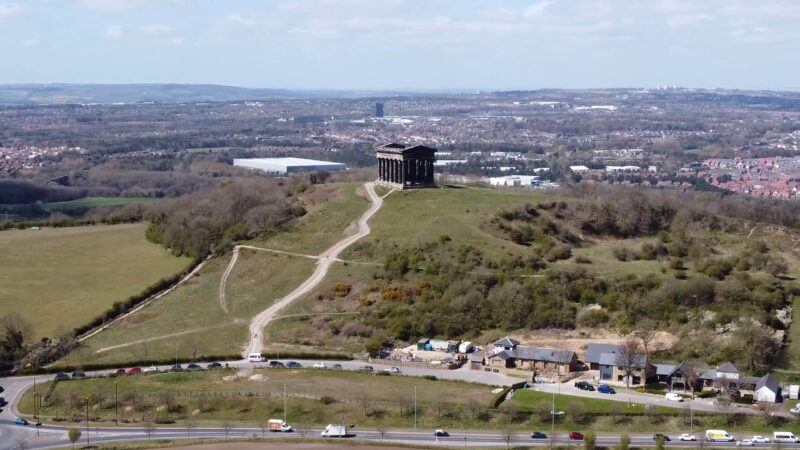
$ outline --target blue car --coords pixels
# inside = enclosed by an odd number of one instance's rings
[[[208,364],[207,365],[207,369],[217,369],[222,368],[222,364],[218,362],[212,362]]]
[[[60,372],[55,375],[54,380],[57,381],[68,380],[71,378],[67,374],[63,372]]]
[[[172,371],[181,371],[182,369],[181,363],[180,365],[179,363],[171,366],[170,369]]]
[[[289,368],[302,368],[302,365],[299,363],[294,361],[290,361],[286,363],[286,367]]]
[[[18,425],[28,425],[29,423],[26,419],[19,417],[17,417],[14,421],[15,424]]]
[[[610,394],[615,394],[616,392],[613,388],[607,385],[602,384],[598,386],[597,390],[599,393]]]
[[[201,366],[197,364],[193,363],[191,363],[187,365],[187,370],[202,370]]]

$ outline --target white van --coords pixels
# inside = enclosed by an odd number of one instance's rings
[[[706,430],[705,435],[707,441],[712,442],[733,442],[734,438],[725,430]]]
[[[791,432],[777,431],[773,433],[774,442],[783,443],[796,443],[800,442],[800,440]]]
[[[337,437],[341,438],[348,437],[347,429],[348,428],[344,425],[329,424],[321,433],[321,437]]]
[[[264,360],[263,356],[259,353],[249,353],[248,358],[249,362],[263,362]]]

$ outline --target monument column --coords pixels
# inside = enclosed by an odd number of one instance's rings
[[[432,160],[428,160],[429,169],[428,176],[428,180],[427,178],[428,183],[433,184],[434,182],[434,165],[433,167],[434,161]]]
[[[408,173],[409,161],[408,161],[404,159],[401,163],[402,173],[401,180],[401,184],[405,185],[406,182],[409,178]]]
[[[383,162],[383,158],[379,158],[378,161],[379,161],[379,165],[378,169],[379,173],[379,180],[382,181],[383,181],[384,177],[383,176],[383,166],[384,168]]]
[[[393,183],[399,183],[399,161],[395,159],[393,159]]]

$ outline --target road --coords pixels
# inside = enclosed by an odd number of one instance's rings
[[[0,379],[0,384],[6,389],[2,395],[11,403],[0,412],[0,449],[14,449],[24,440],[29,449],[50,448],[67,444],[65,428],[56,426],[41,426],[37,432],[37,427],[14,425],[13,421],[18,415],[16,405],[23,392],[34,384],[34,376]],[[434,440],[432,430],[394,429],[384,433],[383,440],[389,442],[436,446],[505,446],[507,436],[499,430],[494,432],[462,431],[449,430],[453,437]],[[520,380],[498,373],[471,370],[465,367],[457,370],[448,370],[359,361],[323,361],[329,368],[336,364],[341,364],[343,370],[357,370],[365,365],[371,365],[377,371],[394,366],[399,368],[402,376],[417,376],[434,375],[440,379],[459,380],[491,385],[510,385]],[[147,440],[146,430],[139,428],[90,427],[88,435],[91,442],[106,442],[128,440]],[[633,393],[629,396],[624,393],[610,395],[581,391],[567,382],[560,386],[561,393],[568,395],[674,406],[674,403],[661,403],[660,396]],[[151,438],[180,440],[187,438],[187,428],[159,428],[152,432]],[[192,438],[225,438],[225,429],[192,428],[188,434]],[[542,445],[551,445],[550,439],[532,440],[527,433],[515,433],[511,438],[511,444]],[[323,425],[319,424],[309,430],[292,434],[267,434],[265,438],[284,437],[318,437]],[[229,431],[229,438],[260,437],[263,430],[250,428],[237,428]],[[355,428],[356,440],[381,441],[381,433],[376,430],[362,430]],[[631,434],[632,445],[645,446],[654,444],[650,434]],[[244,370],[255,367],[267,367],[263,362],[255,364],[240,360],[225,363],[230,367]],[[618,442],[619,436],[601,433],[598,437],[598,444],[610,446]],[[564,445],[571,443],[577,445],[579,441],[570,441],[565,433],[557,433],[552,443]],[[535,384],[533,389],[543,392],[554,392],[560,388],[556,384]],[[684,443],[673,440],[670,446],[691,447],[698,445],[688,442]],[[52,380],[53,375],[36,377],[35,381],[39,383]],[[89,376],[111,374],[112,370],[89,372]],[[83,433],[82,442],[86,440],[85,424],[77,424]],[[300,361],[306,368],[318,361]],[[704,447],[725,445],[703,442]],[[750,436],[736,435],[737,440]],[[701,410],[702,404],[698,403],[696,409]],[[549,430],[541,430],[549,435]]]
[[[383,201],[374,190],[374,183],[370,182],[364,185],[368,194],[371,204],[369,208],[357,221],[358,229],[356,233],[341,240],[319,255],[316,267],[312,275],[293,291],[276,302],[253,318],[250,324],[250,343],[245,347],[244,357],[249,353],[261,353],[263,346],[263,330],[271,322],[278,312],[287,307],[290,303],[308,293],[323,280],[333,262],[337,260],[339,254],[348,247],[360,239],[368,235],[371,230],[368,223],[369,219],[381,208]]]

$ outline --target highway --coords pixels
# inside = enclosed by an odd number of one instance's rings
[[[0,379],[0,385],[6,389],[2,394],[9,403],[0,413],[0,450],[20,448],[18,443],[25,441],[26,449],[51,448],[68,444],[65,427],[49,426],[38,427],[15,425],[12,421],[19,415],[15,406],[24,391],[33,386],[34,380],[38,383],[52,380],[54,375],[29,376]],[[329,369],[335,364],[341,364],[343,370],[358,370],[361,366],[370,365],[377,371],[394,366],[400,368],[401,374],[392,376],[417,376],[434,375],[440,379],[458,380],[490,385],[507,386],[522,380],[499,373],[471,370],[467,366],[454,370],[435,369],[362,361],[323,361]],[[451,431],[452,437],[434,440],[433,430],[408,430],[397,429],[388,431],[383,437],[383,441],[436,446],[507,446],[507,437],[501,432]],[[531,389],[549,393],[560,391],[564,395],[599,398],[627,402],[668,406],[681,406],[656,395],[622,391],[613,395],[608,395],[578,390],[571,382],[560,384],[535,384]],[[103,442],[147,439],[147,433],[141,428],[90,427],[88,435],[91,442]],[[186,428],[158,428],[152,432],[151,439],[187,439]],[[192,428],[187,435],[192,438],[208,438],[225,439],[224,429]],[[531,445],[550,445],[550,439],[532,440],[528,434],[518,434],[511,436],[511,443]],[[325,424],[318,424],[317,428],[302,433],[282,434],[266,434],[267,438],[281,437],[286,438],[317,437]],[[245,371],[255,368],[267,368],[268,363],[253,363],[243,360],[224,362],[230,367]],[[262,429],[238,428],[230,431],[228,438],[260,437]],[[356,428],[352,439],[378,441],[382,438],[377,430],[360,430]],[[631,435],[632,443],[639,446],[653,445],[652,435]],[[716,411],[715,406],[707,401],[698,399],[691,403],[697,411]],[[553,443],[567,445],[580,443],[568,439],[566,433],[556,434]],[[599,435],[597,444],[610,445],[618,442],[618,436]],[[86,373],[90,376],[101,376],[111,374],[113,369]],[[683,443],[673,440],[671,446],[692,447],[698,444],[689,442]],[[85,443],[87,434],[84,424],[74,424],[84,432],[81,441]],[[318,360],[299,361],[307,369]],[[704,443],[704,446],[726,446],[718,443]],[[167,370],[168,366],[160,366],[160,370]],[[736,435],[737,439],[751,437]],[[701,437],[701,433],[696,430],[695,436]],[[538,430],[549,434],[550,430]]]

